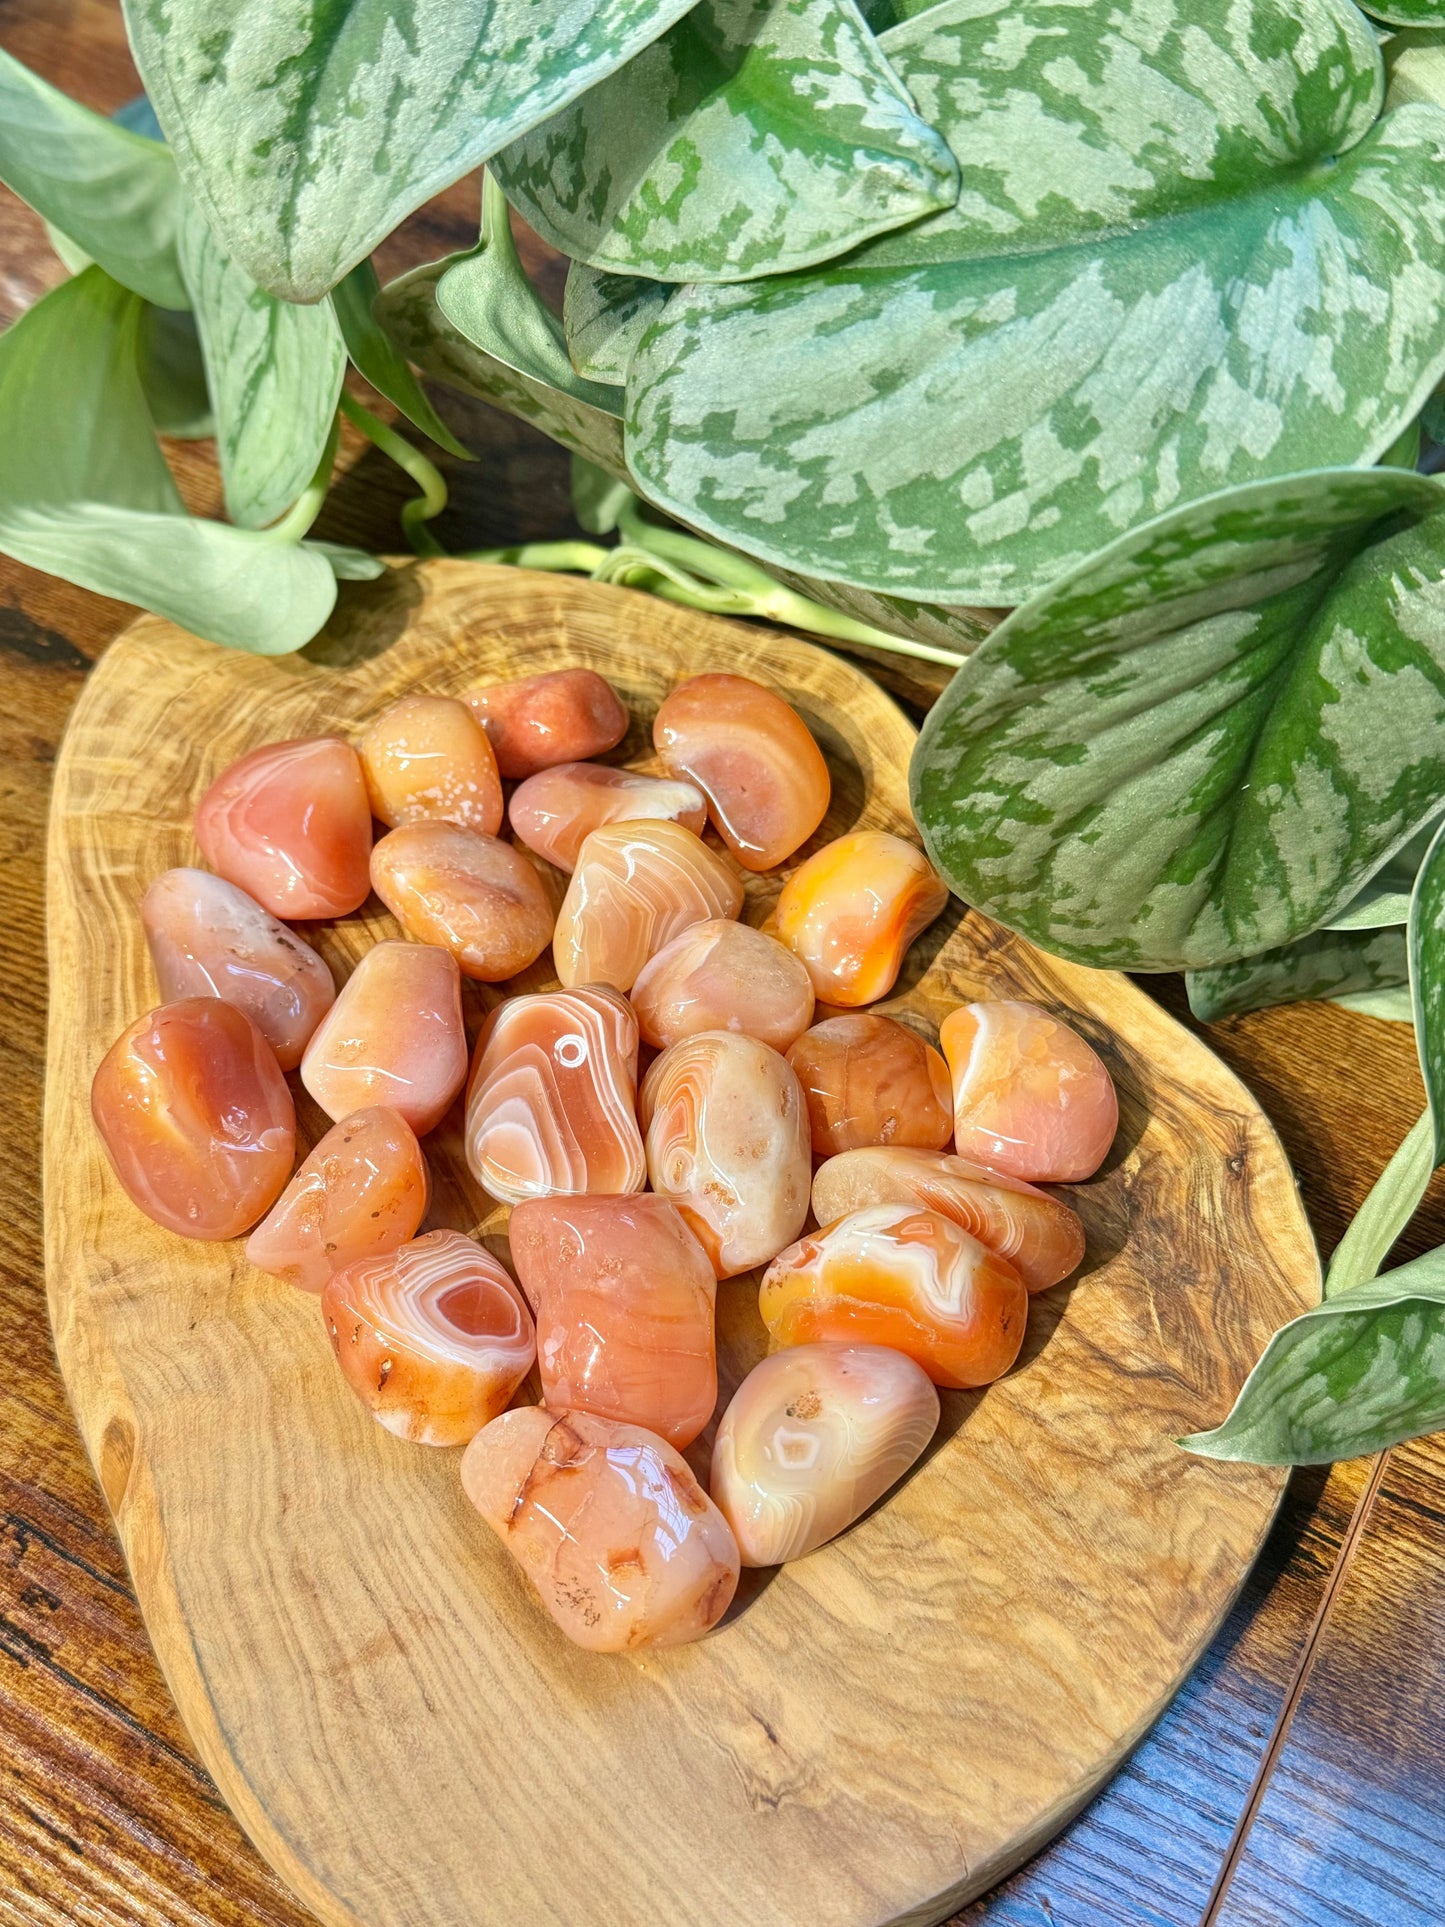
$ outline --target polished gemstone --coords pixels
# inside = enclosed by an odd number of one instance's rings
[[[586,762],[572,762],[541,771],[522,782],[512,796],[508,814],[515,837],[540,856],[565,872],[574,869],[583,840],[595,829],[613,821],[674,820],[700,835],[706,824],[706,803],[701,793],[692,783]]]
[[[350,745],[335,736],[271,743],[251,751],[223,771],[201,798],[195,813],[195,834],[205,861],[216,872],[244,890],[273,915],[289,919],[336,918],[357,910],[370,892],[368,861],[371,845],[371,813],[360,761]]]
[[[784,1052],[811,1023],[815,1002],[810,977],[801,962],[777,940],[737,921],[716,917],[691,926],[662,948],[639,972],[630,993],[644,1042],[662,1049],[700,1031],[727,1030],[740,1032]]]
[[[449,952],[431,945],[389,941],[377,944],[364,955],[309,1044],[300,1067],[303,1085],[330,1116],[338,1121],[359,1110],[383,1104],[397,1111],[419,1137],[437,1125],[466,1081],[467,1055],[457,962]]]
[[[626,993],[644,964],[684,929],[703,920],[737,917],[743,898],[741,884],[732,868],[691,831],[676,823],[661,820],[606,825],[586,837],[557,920],[553,943],[557,973],[563,984],[607,983]]]
[[[1106,1157],[1118,1126],[1118,1105],[1112,1080],[1099,1056],[1073,1028],[1037,1005],[1023,1001],[1001,1000],[966,1005],[949,1014],[939,1037],[952,1075],[956,1151],[963,1157],[1014,1178],[1044,1182],[1076,1182],[1090,1177]]]
[[[372,813],[390,828],[415,821],[441,819],[495,836],[503,818],[502,788],[495,755],[484,731],[466,704],[443,696],[419,694],[401,698],[378,717],[360,741],[359,750]]]
[[[502,777],[518,780],[559,764],[585,761],[614,747],[627,732],[628,713],[610,685],[596,672],[586,669],[565,669],[504,683],[492,684],[466,692],[463,698],[489,736]]]
[[[911,943],[943,911],[949,891],[921,851],[900,837],[877,831],[859,831],[837,839],[814,854],[787,880],[768,928],[798,956],[808,970],[819,1001],[850,1008],[874,1002],[892,989]]]
[[[804,1033],[791,1048],[788,1058],[806,1095],[814,1154],[826,1158],[861,1146],[896,1145],[938,1150],[947,1145],[952,1135],[951,1092],[947,1066],[942,1056],[914,1031],[895,1020],[868,1012],[827,1018]]]
[[[453,823],[433,820],[408,823],[381,837],[371,854],[371,879],[378,896],[411,936],[450,951],[468,978],[499,983],[527,967],[545,950],[552,936],[553,908],[535,866],[511,845],[495,837]]]
[[[397,1111],[378,1105],[352,1114],[330,1128],[300,1165],[282,1195],[247,1241],[246,1254],[252,1264],[301,1288],[319,1292],[333,1273],[359,1260],[390,1251],[414,1237],[427,1208],[430,1176],[416,1136]]]

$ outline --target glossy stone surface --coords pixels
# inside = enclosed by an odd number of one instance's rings
[[[514,836],[537,854],[563,871],[574,869],[583,840],[596,828],[617,821],[666,820],[678,822],[699,835],[706,825],[706,803],[700,791],[689,782],[584,762],[571,762],[541,771],[522,782],[513,794],[508,813]]]
[[[552,945],[557,973],[564,985],[605,982],[626,993],[644,965],[677,935],[693,924],[715,918],[735,919],[743,903],[742,885],[733,870],[693,832],[671,821],[617,823],[592,832],[585,841],[557,919]]]
[[[763,1043],[733,1032],[706,1032],[679,1042],[654,1060],[641,1087],[640,1113],[653,1192],[671,1199],[705,1250],[719,1280],[767,1263],[800,1234],[807,1215],[812,1167],[806,1108],[798,1081],[783,1057]]]
[[[913,1358],[936,1384],[962,1389],[988,1384],[1008,1370],[1019,1352],[1027,1316],[1027,1293],[1016,1270],[946,1216],[913,1205],[886,1204],[859,1211],[798,1242],[771,1264],[760,1287],[759,1310],[777,1347],[819,1341],[886,1345]]]
[[[508,1228],[514,1266],[536,1315],[539,1365],[546,1403],[557,1409],[577,1409],[647,1428],[680,1449],[693,1441],[712,1417],[717,1398],[714,1310],[716,1284],[707,1256],[671,1202],[645,1193],[634,1197],[597,1196],[532,1200],[514,1208]]]
[[[274,916],[290,919],[335,918],[359,909],[370,891],[371,813],[360,761],[350,745],[335,736],[262,745],[228,766],[207,790],[196,807],[194,829],[203,857],[210,868],[244,890]]]
[[[560,1630],[579,1645],[598,1653],[681,1644],[704,1636],[724,1615],[736,1591],[740,1560],[732,1533],[677,1451],[645,1430],[583,1413],[558,1413],[532,1406],[503,1414],[474,1439],[461,1462],[464,1493],[508,1549]]]
[[[1076,1031],[1038,1006],[1024,1001],[1002,1000],[961,1006],[943,1022],[939,1039],[951,1070],[956,1150],[963,1157],[1015,1178],[1045,1182],[1078,1182],[1091,1176],[1108,1153],[1118,1126],[1118,1100],[1109,1074],[1100,1058]]]
[[[861,831],[836,839],[803,863],[784,886],[768,928],[805,963],[819,1001],[848,1008],[867,1005],[891,991],[911,943],[942,912],[948,900],[948,890],[919,848],[885,832]]]
[[[773,692],[750,678],[724,673],[707,673],[687,679],[671,692],[657,711],[653,732],[654,743],[666,767],[675,775],[690,779],[705,793],[712,822],[734,855],[750,871],[765,871],[782,862],[814,833],[826,814],[831,794],[830,774],[819,748],[797,712]]]
[[[362,958],[307,1047],[301,1066],[302,1083],[330,1117],[338,1121],[357,1111],[385,1104],[398,1112],[418,1137],[435,1128],[462,1087],[467,1072],[467,1049],[462,1017],[459,966],[448,951],[430,945],[388,941],[375,945]]]
[[[283,1071],[295,1068],[312,1033],[334,1000],[335,988],[328,966],[316,952],[238,886],[207,871],[177,867],[152,881],[141,904],[142,923],[164,1002],[200,996],[215,996],[246,1012],[268,1041]]]
[[[503,982],[535,961],[552,938],[553,908],[536,868],[511,845],[497,838],[449,822],[427,821],[406,824],[380,838],[371,855],[371,879],[377,894],[411,936],[450,951],[467,977],[484,982]]]
[[[367,730],[358,747],[372,813],[389,827],[422,820],[443,819],[493,836],[499,831],[503,815],[503,796],[496,758],[485,732],[466,704],[447,697],[421,694],[407,696],[388,707]]]
[[[1020,1180],[1012,1179],[947,1153],[901,1148],[851,1149],[825,1162],[814,1175],[812,1191],[813,1212],[821,1226],[861,1209],[884,1203],[916,1204],[942,1213],[1013,1265],[1030,1292],[1045,1290],[1073,1272],[1084,1258],[1085,1232],[1079,1216],[1064,1203]]]
[[[333,1275],[322,1291],[321,1306],[332,1346],[348,1383],[380,1424],[409,1442],[440,1447],[465,1445],[505,1408],[533,1364],[535,1343],[531,1314],[504,1266],[478,1243],[452,1230],[437,1230],[382,1255],[360,1260]]]
[[[603,985],[508,998],[491,1014],[478,1040],[468,1095],[465,1136],[468,1165],[488,1194],[508,1204],[556,1194],[640,1192],[646,1181],[645,1155],[635,1112],[638,1059],[637,1023],[625,999]]]
[[[762,1567],[799,1559],[845,1530],[913,1466],[936,1430],[940,1409],[937,1392],[925,1372],[902,1352],[874,1345],[809,1344],[792,1347],[762,1360],[740,1384],[718,1428],[710,1470],[710,1494],[735,1534],[743,1566]]]
[[[464,693],[464,700],[489,737],[503,778],[521,779],[558,764],[585,761],[614,747],[626,733],[629,714],[605,678],[589,669],[566,669],[509,682],[487,685]]]
[[[825,1158],[862,1146],[895,1145],[937,1150],[947,1145],[952,1135],[951,1089],[947,1066],[941,1055],[908,1027],[881,1015],[861,1013],[828,1018],[804,1033],[787,1054],[806,1096],[814,1155]]]
[[[630,994],[644,1042],[661,1049],[704,1030],[736,1030],[784,1053],[812,1021],[815,1000],[808,972],[792,953],[770,936],[736,921],[714,918],[693,925],[662,948],[639,972]]]
[[[379,1106],[353,1113],[332,1127],[303,1161],[275,1205],[247,1241],[246,1257],[256,1267],[306,1290],[319,1292],[334,1273],[361,1259],[388,1252],[413,1238],[424,1216],[429,1198],[429,1171],[415,1135],[397,1111]]]
[[[295,1120],[292,1098],[270,1047],[253,1021],[233,1005],[211,996],[164,1004],[128,1026],[105,1056],[95,1073],[91,1094],[92,1116],[116,1176],[134,1203],[155,1222],[186,1237],[214,1241],[236,1237],[270,1209],[290,1175],[295,1149]]]

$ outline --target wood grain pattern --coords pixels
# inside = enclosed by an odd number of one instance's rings
[[[50,858],[52,1017],[46,1136],[47,1243],[52,1315],[62,1366],[170,1684],[207,1766],[260,1847],[324,1920],[440,1926],[479,1921],[933,1921],[986,1886],[1059,1827],[1137,1741],[1207,1643],[1257,1552],[1282,1488],[1277,1473],[1192,1460],[1169,1441],[1217,1412],[1270,1329],[1317,1289],[1313,1244],[1274,1134],[1236,1079],[1127,981],[1050,961],[970,915],[946,917],[917,947],[899,1003],[931,1022],[964,995],[1020,993],[1070,1011],[1106,1054],[1124,1097],[1121,1141],[1103,1176],[1078,1192],[1092,1241],[1084,1276],[1035,1304],[1021,1368],[984,1396],[951,1397],[940,1446],[897,1496],[842,1541],[766,1583],[712,1642],[609,1666],[555,1638],[459,1497],[452,1454],[418,1453],[371,1425],[337,1381],[313,1302],[249,1271],[236,1248],[185,1246],[142,1220],[109,1177],[85,1116],[90,1070],[123,1021],[155,999],[134,908],[149,876],[191,856],[190,804],[215,771],[253,742],[333,727],[353,732],[395,693],[582,660],[607,669],[641,718],[687,670],[728,665],[784,687],[829,753],[837,790],[825,835],[859,823],[905,828],[909,726],[857,669],[810,647],[588,584],[436,562],[348,592],[340,620],[304,657],[267,662],[220,654],[149,618],[116,643],[82,695],[57,768]],[[491,1228],[444,1126],[435,1221]],[[761,1334],[746,1281],[724,1291],[725,1378],[756,1356]],[[378,911],[322,935],[334,962],[392,928]],[[547,1855],[530,1845],[540,1804],[556,1824]],[[614,1811],[617,1787],[649,1821],[641,1833]],[[749,914],[759,918],[777,879],[758,879]]]

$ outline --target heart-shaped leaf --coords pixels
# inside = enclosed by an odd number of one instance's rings
[[[613,275],[574,260],[569,267],[564,290],[563,329],[571,364],[578,374],[594,381],[622,385],[634,350],[672,292],[671,285],[639,277]]]
[[[964,666],[926,720],[911,769],[915,814],[934,860],[961,897],[1046,947],[1082,962],[1150,971],[1223,965],[1289,943],[1330,922],[1390,855],[1435,814],[1445,790],[1445,490],[1438,481],[1392,469],[1326,471],[1264,482],[1188,505],[1125,536],[1009,616]]]
[[[461,459],[472,460],[470,451],[456,438],[439,417],[412,370],[376,320],[372,308],[381,288],[374,267],[369,259],[355,266],[332,291],[331,302],[350,360],[367,381],[398,408],[405,417],[441,447]]]
[[[647,494],[679,517],[770,562],[905,597],[999,605],[1016,602],[1142,519],[1235,483],[1306,467],[1375,460],[1415,415],[1445,368],[1445,110],[1412,104],[1371,128],[1382,87],[1379,53],[1364,17],[1330,0],[1198,0],[1161,10],[1154,0],[1037,0],[1026,33],[972,0],[948,0],[881,37],[892,64],[962,161],[966,185],[955,208],[880,239],[821,270],[737,286],[680,288],[644,338],[628,368],[627,461]]]
[[[702,0],[685,17],[621,70],[498,155],[493,163],[510,198],[542,237],[570,256],[615,273],[672,281],[738,281],[826,261],[868,238],[953,203],[959,188],[958,168],[945,141],[917,113],[852,0]]]
[[[473,0],[463,7],[452,0],[327,0],[124,0],[131,46],[188,190],[201,206],[224,251],[261,286],[292,301],[314,301],[326,293],[414,208],[617,69],[686,12],[687,0]]]
[[[1403,985],[1408,979],[1407,948],[1403,928],[1316,932],[1294,943],[1224,966],[1187,972],[1188,997],[1192,1013],[1203,1022],[1215,1021],[1227,1015],[1302,1001],[1319,1000]]]

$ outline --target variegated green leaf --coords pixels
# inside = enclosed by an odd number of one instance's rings
[[[568,255],[609,271],[669,281],[738,281],[809,266],[953,202],[959,189],[959,170],[945,141],[917,113],[852,0],[701,0],[688,15],[621,70],[497,156],[494,164],[510,198],[542,236]]]
[[[591,380],[621,385],[625,380],[628,362],[641,338],[661,310],[672,290],[671,285],[638,277],[609,274],[574,260],[569,267],[564,290],[563,329],[572,366],[579,374]]]
[[[1341,1008],[1379,1020],[1413,1025],[1413,1004],[1408,985],[1395,988],[1342,994],[1328,1000]]]
[[[1356,931],[1319,931],[1290,944],[1231,964],[1187,972],[1189,1006],[1196,1017],[1206,1022],[1250,1010],[1399,986],[1408,980],[1405,933],[1399,928]]]
[[[1332,1255],[1324,1281],[1324,1297],[1329,1298],[1372,1280],[1419,1207],[1435,1166],[1432,1122],[1428,1109],[1410,1130],[1355,1215]]]
[[[1441,824],[1423,860],[1416,881],[1409,922],[1410,979],[1418,1050],[1432,1122],[1435,1165],[1445,1162],[1445,824]]]
[[[415,207],[621,66],[684,13],[693,0],[505,0],[326,0],[124,0],[132,49],[184,180],[226,253],[268,291],[294,301],[314,301],[326,293]]]
[[[911,770],[915,813],[935,862],[964,899],[1050,949],[1086,963],[1150,970],[1220,966],[1293,941],[1328,923],[1438,808],[1445,786],[1445,486],[1400,470],[1361,468],[1278,478],[1197,502],[1131,532],[1021,607],[972,655],[926,720]]]
[[[176,165],[165,147],[69,99],[0,50],[0,179],[58,231],[59,249],[73,272],[93,259],[123,285],[164,308],[183,309],[190,305],[178,264],[176,240],[180,195]]]
[[[1408,28],[1445,28],[1445,0],[1369,0],[1362,8],[1371,18],[1387,25]]]
[[[216,422],[216,435],[228,513],[241,527],[260,528],[278,518],[296,499],[313,477],[330,432],[345,369],[345,349],[331,305],[304,307],[281,301],[261,288],[224,251],[197,212],[188,207],[181,225],[181,259],[198,326]]]
[[[1426,102],[1445,107],[1445,42],[1439,33],[1406,31],[1393,34],[1382,49],[1386,78],[1386,110],[1413,102]]]
[[[1445,365],[1445,111],[1415,104],[1371,128],[1382,79],[1371,30],[1346,0],[1035,1],[1028,34],[966,0],[950,0],[883,36],[890,59],[966,164],[959,205],[814,272],[738,286],[681,288],[641,342],[628,370],[628,463],[647,494],[689,523],[786,568],[920,600],[1014,603],[1145,517],[1232,484],[1315,465],[1374,461],[1416,414]]]
[[[1332,930],[1366,930],[1408,923],[1415,881],[1435,833],[1436,820],[1432,819],[1380,867],[1339,915],[1331,919],[1328,928]]]
[[[461,459],[472,460],[470,452],[442,422],[411,369],[374,317],[373,304],[381,289],[374,267],[369,259],[355,266],[332,291],[331,302],[348,354],[354,366],[374,388],[392,402],[409,421],[447,451]]]

